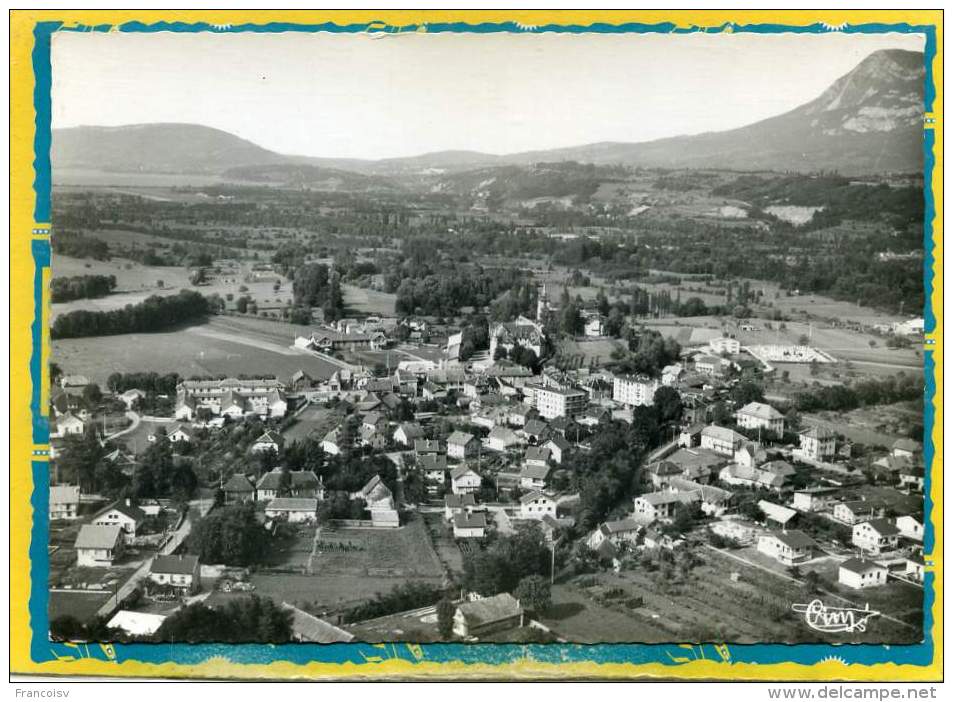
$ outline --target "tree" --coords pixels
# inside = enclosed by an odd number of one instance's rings
[[[97,405],[102,401],[103,397],[100,387],[94,383],[90,383],[83,388],[83,397],[87,404],[92,407]]]
[[[197,542],[200,561],[204,563],[221,563],[231,566],[246,566],[255,562],[265,554],[269,537],[267,532],[257,520],[253,504],[243,504],[225,507],[209,514],[197,525]]]
[[[152,637],[154,642],[180,642],[199,643],[203,642],[240,643],[285,643],[291,640],[291,627],[292,613],[268,598],[253,595],[230,601],[223,607],[213,608],[201,603],[192,604],[178,610],[167,618]]]
[[[681,397],[677,390],[668,386],[662,386],[656,390],[653,402],[656,408],[659,420],[664,423],[678,420],[681,416],[683,405]]]
[[[533,575],[522,578],[513,594],[522,604],[530,609],[538,616],[543,614],[552,604],[552,598],[550,580],[540,575]]]
[[[437,612],[438,630],[443,640],[449,640],[452,636],[453,632],[454,616],[456,611],[456,607],[451,600],[446,597],[437,604]]]

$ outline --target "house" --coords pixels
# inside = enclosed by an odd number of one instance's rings
[[[899,480],[899,488],[909,490],[922,492],[925,484],[925,472],[923,466],[912,462],[898,472]]]
[[[722,361],[719,357],[708,355],[701,355],[696,358],[694,363],[696,372],[708,375],[715,375],[721,373],[722,365]]]
[[[721,355],[722,354],[736,355],[740,353],[740,342],[736,339],[728,337],[722,337],[709,340],[708,347],[713,354]]]
[[[586,317],[584,324],[584,335],[587,337],[601,337],[604,333],[606,318],[599,314],[591,314]]]
[[[80,501],[80,490],[79,486],[73,485],[54,485],[49,487],[49,518],[52,520],[69,519],[73,519],[77,518]]]
[[[114,561],[121,556],[125,541],[122,527],[117,524],[108,525],[102,524],[86,524],[81,527],[76,539],[74,547],[77,553],[77,565],[89,567],[111,567]]]
[[[246,502],[254,502],[256,499],[256,490],[255,486],[249,478],[242,474],[237,473],[232,475],[226,483],[221,487],[224,494],[224,502],[226,505],[231,504],[238,504]]]
[[[912,459],[919,455],[922,451],[922,444],[914,440],[905,438],[902,438],[895,441],[891,448],[891,455],[895,457]]]
[[[545,516],[555,517],[557,512],[557,505],[554,499],[544,493],[537,491],[533,491],[523,495],[520,499],[520,517],[523,519],[533,519],[537,520],[541,519]]]
[[[653,487],[658,490],[668,485],[670,479],[677,476],[682,476],[682,469],[674,463],[666,460],[656,461],[646,466],[644,475],[646,476]]]
[[[383,432],[374,427],[363,424],[358,428],[358,445],[363,446],[370,447],[374,449],[381,450],[387,447],[388,443],[387,435]]]
[[[481,444],[477,438],[471,434],[460,431],[455,431],[447,438],[447,456],[461,461],[479,454]]]
[[[892,551],[898,548],[900,532],[895,525],[883,518],[877,518],[855,524],[852,531],[852,543],[866,553],[873,555],[880,555],[885,552]]]
[[[709,528],[714,533],[724,538],[732,540],[742,545],[750,545],[758,534],[757,529],[750,523],[733,519],[721,519],[723,520],[712,523]]]
[[[667,456],[666,460],[676,465],[681,469],[683,478],[705,483],[711,481],[713,475],[717,475],[717,471],[727,464],[727,457],[706,449],[696,448],[687,449],[683,448]]]
[[[66,389],[72,389],[81,391],[81,390],[91,383],[86,376],[74,374],[67,374],[62,376],[61,377],[59,383],[61,388]]]
[[[826,428],[814,426],[803,430],[799,433],[799,443],[800,453],[809,460],[820,462],[826,462],[833,458],[836,452],[836,436],[834,432]]]
[[[757,442],[746,442],[734,452],[734,461],[738,464],[747,468],[757,468],[767,460],[767,453],[761,444]]]
[[[702,431],[704,430],[705,425],[699,422],[686,427],[682,428],[679,434],[678,441],[678,446],[684,448],[693,448],[700,445]]]
[[[526,465],[541,466],[547,466],[552,456],[552,451],[546,447],[530,446],[526,450],[524,456],[524,462]]]
[[[923,523],[914,517],[909,515],[905,515],[895,519],[895,524],[902,537],[919,542],[923,542],[924,527]]]
[[[314,498],[296,497],[276,497],[268,502],[265,508],[265,516],[270,519],[278,519],[285,520],[291,523],[312,523],[317,517],[318,500]]]
[[[183,395],[178,395],[175,408],[174,415],[177,420],[190,422],[194,420],[197,414],[198,407],[198,403],[194,397]]]
[[[719,479],[729,485],[756,488],[770,489],[780,492],[786,481],[784,476],[758,468],[753,468],[738,464],[730,464],[722,469],[719,473]]]
[[[387,418],[379,412],[373,411],[366,413],[363,417],[361,427],[374,431],[383,431],[387,426]]]
[[[123,402],[127,410],[131,410],[142,400],[146,397],[146,393],[140,389],[134,388],[125,391],[119,395],[119,399]]]
[[[744,436],[733,430],[715,425],[709,425],[702,430],[700,443],[701,447],[729,457],[734,458],[735,452],[748,440]]]
[[[614,375],[613,382],[613,393],[612,398],[615,402],[630,406],[648,406],[653,403],[655,394],[659,386],[658,380],[644,375],[629,375]]]
[[[347,440],[343,427],[338,426],[327,433],[322,440],[321,445],[323,451],[330,455],[338,455],[351,448],[350,444]]]
[[[547,485],[549,475],[551,471],[550,466],[545,463],[541,465],[537,463],[531,464],[526,463],[522,468],[520,474],[520,486],[525,489],[540,490],[544,489]]]
[[[171,429],[167,434],[168,440],[173,443],[191,443],[194,435],[192,430],[188,425],[182,424],[178,424]]]
[[[839,488],[835,487],[818,487],[820,486],[795,490],[793,496],[793,505],[795,509],[805,512],[812,512],[829,511],[836,500],[836,497],[839,492]]]
[[[889,569],[875,562],[857,558],[851,558],[840,564],[838,571],[838,583],[854,589],[862,589],[879,586],[886,584]]]
[[[85,433],[86,427],[86,422],[71,412],[68,412],[56,419],[56,430],[55,434],[51,434],[51,436],[61,437],[81,435]]]
[[[277,467],[262,475],[255,487],[258,501],[272,500],[279,497],[305,498],[324,499],[324,488],[323,481],[312,471],[287,471],[280,467]]]
[[[452,520],[454,515],[459,512],[463,511],[467,512],[472,510],[477,505],[475,495],[471,493],[466,493],[462,494],[446,494],[444,500],[444,516],[447,521]]]
[[[588,393],[582,389],[568,387],[564,388],[539,385],[535,385],[532,389],[533,405],[540,416],[546,419],[553,419],[559,417],[573,417],[584,412],[588,404]]]
[[[550,451],[550,455],[553,462],[557,464],[561,464],[564,456],[566,456],[572,446],[566,438],[557,434],[545,440],[542,446]]]
[[[924,577],[924,570],[925,564],[921,554],[912,554],[906,558],[905,565],[904,575],[909,579],[919,583],[923,583]]]
[[[603,542],[608,541],[618,546],[625,543],[635,544],[642,527],[635,521],[631,519],[624,519],[604,522],[590,534],[586,542],[588,547],[593,550],[598,549]]]
[[[505,419],[509,425],[515,427],[521,427],[525,426],[526,422],[538,416],[537,411],[532,407],[526,404],[520,404],[509,408]]]
[[[399,527],[399,516],[394,498],[393,493],[382,480],[379,475],[374,475],[359,492],[352,494],[352,499],[363,499],[367,509],[371,515],[371,520],[375,527],[382,527],[395,528]]]
[[[646,529],[644,533],[643,544],[646,548],[653,549],[664,549],[670,551],[674,551],[685,544],[685,539],[666,534],[654,526]],[[608,544],[604,542],[600,548],[600,552]]]
[[[455,468],[451,471],[451,490],[453,494],[459,495],[469,493],[474,493],[479,491],[482,483],[482,478],[477,472],[465,465],[462,465]]]
[[[282,441],[280,435],[267,429],[262,435],[255,440],[251,447],[251,453],[261,453],[271,451],[277,453],[281,447]]]
[[[200,587],[200,571],[198,555],[157,555],[150,564],[149,580],[157,584],[170,586],[176,591],[186,594],[195,593]]]
[[[419,457],[432,454],[441,454],[444,450],[440,441],[436,440],[415,439],[413,444],[415,455]]]
[[[454,538],[482,538],[486,535],[487,522],[485,512],[468,512],[463,509],[454,513],[452,518]]]
[[[443,487],[446,480],[446,473],[448,469],[447,457],[443,455],[433,454],[427,454],[420,457],[417,461],[417,465],[426,481],[435,487]]]
[[[523,626],[524,612],[518,600],[508,593],[503,593],[490,597],[482,598],[460,604],[455,611],[453,622],[453,633],[462,638],[476,638]]]
[[[119,526],[124,536],[126,543],[130,543],[136,538],[137,530],[144,520],[146,515],[142,510],[132,504],[131,500],[127,498],[124,502],[118,501],[108,506],[93,516],[90,523],[94,525],[109,526]]]
[[[679,506],[691,502],[691,498],[668,490],[646,493],[633,499],[633,518],[643,524],[647,524],[656,521],[668,522],[672,520]]]
[[[487,448],[496,451],[505,451],[522,443],[521,439],[517,435],[513,430],[503,426],[497,426],[492,429],[489,434],[486,441]]]
[[[773,432],[779,436],[784,433],[784,415],[770,405],[758,402],[750,402],[735,413],[736,419],[740,427],[748,429],[761,429]]]
[[[425,435],[422,426],[416,423],[405,422],[400,424],[394,432],[393,437],[394,442],[409,447],[414,446],[416,440],[423,439]]]
[[[734,496],[732,492],[723,489],[716,486],[698,483],[681,477],[672,477],[668,483],[667,490],[677,495],[684,503],[700,503],[701,510],[706,514],[712,516],[719,516],[727,510]]]
[[[542,325],[520,316],[514,322],[494,324],[490,330],[490,338],[489,355],[490,359],[497,358],[497,348],[505,349],[508,353],[518,345],[534,352],[537,357],[541,356],[545,335]]]
[[[768,533],[760,536],[757,547],[758,551],[774,558],[779,562],[789,567],[808,560],[812,557],[815,543],[808,535],[801,531],[795,530]]]
[[[304,370],[300,369],[291,374],[289,386],[292,391],[297,392],[310,388],[314,385],[314,379],[307,373]]]
[[[232,390],[228,390],[220,397],[220,404],[219,415],[236,420],[243,419],[248,410],[248,401],[244,395]]]
[[[339,628],[322,619],[314,616],[287,603],[283,602],[281,607],[291,612],[291,637],[294,642],[327,644],[338,643],[346,643],[354,640],[354,635]]]
[[[550,433],[548,424],[541,419],[529,419],[525,424],[520,432],[524,438],[533,443],[541,443],[543,439],[547,437]]]
[[[608,423],[611,419],[612,414],[610,409],[606,407],[598,405],[593,405],[586,408],[585,412],[575,417],[575,421],[591,429],[592,428]]]
[[[765,500],[760,500],[757,505],[765,515],[767,523],[780,527],[786,528],[797,515],[797,511],[793,509]]]
[[[879,500],[853,500],[839,503],[834,506],[833,511],[833,517],[839,521],[847,525],[853,525],[873,519],[883,517],[886,513],[886,507],[885,503]]]

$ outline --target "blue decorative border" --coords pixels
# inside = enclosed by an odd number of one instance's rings
[[[302,664],[315,662],[372,664],[382,660],[397,658],[414,662],[506,663],[529,659],[543,663],[661,663],[673,667],[698,659],[762,664],[795,663],[810,665],[834,658],[849,664],[871,665],[882,663],[928,666],[934,657],[934,574],[927,572],[924,587],[924,642],[915,645],[833,644],[778,644],[730,645],[730,657],[717,645],[639,644],[564,645],[560,644],[466,644],[377,645],[362,643],[323,645],[314,644],[264,645],[180,645],[118,644],[114,646],[87,647],[83,656],[112,661],[134,660],[149,663],[198,664],[216,656],[240,664],[287,662]],[[526,26],[515,23],[430,23],[393,27],[381,22],[348,25],[275,22],[260,24],[216,25],[207,23],[159,22],[148,24],[135,21],[117,25],[66,25],[61,22],[36,23],[32,56],[35,84],[36,131],[34,141],[35,223],[49,223],[51,208],[51,36],[55,31],[153,33],[157,32],[266,33],[300,32],[359,33],[382,34],[414,31],[464,33],[661,33],[690,34],[694,33],[821,34],[837,31],[848,34],[904,33],[925,35],[925,112],[931,114],[936,96],[932,67],[937,48],[936,27],[927,25],[868,23],[834,27],[820,23],[804,25],[725,23],[715,27],[681,27],[671,23],[646,24],[642,23]],[[31,592],[29,607],[32,634],[31,655],[35,662],[77,658],[77,648],[48,641],[48,502],[49,468],[47,460],[32,461],[34,520],[31,533]],[[43,305],[42,270],[50,267],[50,243],[44,238],[33,241],[35,318],[31,330],[33,345],[30,367],[33,389],[31,400],[34,444],[49,443],[49,422],[40,404]],[[936,210],[931,184],[935,162],[932,154],[935,137],[931,127],[925,130],[924,318],[926,334],[934,333],[937,321],[932,308],[934,248],[932,223]],[[924,351],[926,381],[924,463],[931,466],[935,450],[932,439],[936,388],[934,351]],[[930,553],[935,542],[935,526],[932,521],[931,474],[926,472],[924,549]]]

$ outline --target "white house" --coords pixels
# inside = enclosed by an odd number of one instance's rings
[[[774,532],[766,534],[760,536],[758,542],[758,551],[774,558],[781,563],[788,566],[792,566],[810,559],[813,554],[815,543],[808,535],[801,531],[795,530],[789,530],[781,532]]]
[[[480,448],[480,443],[478,439],[472,435],[461,431],[455,431],[447,438],[447,453],[448,457],[459,460],[463,460],[478,455]]]
[[[633,518],[644,524],[659,521],[667,522],[673,519],[679,506],[693,501],[689,496],[682,495],[667,490],[647,493],[633,499]]]
[[[73,435],[80,435],[85,432],[86,424],[83,420],[70,412],[67,413],[56,419],[56,432],[55,436],[62,437]]]
[[[538,490],[544,489],[547,485],[549,475],[551,470],[549,465],[545,463],[541,465],[536,463],[532,464],[526,463],[522,468],[520,474],[520,486],[525,489]]]
[[[175,589],[184,593],[192,593],[199,589],[200,581],[199,558],[194,555],[157,555],[153,560],[150,566],[149,578],[152,582],[162,585],[168,585]]]
[[[524,612],[518,600],[508,593],[502,593],[490,597],[478,598],[459,604],[453,619],[453,633],[460,638],[475,638],[523,626]]]
[[[747,442],[746,437],[733,430],[715,425],[709,425],[704,428],[701,433],[701,448],[710,450],[723,455],[733,458],[737,449]]]
[[[884,585],[887,581],[888,568],[871,561],[855,558],[851,558],[840,564],[838,572],[838,583],[854,589],[862,589]]]
[[[269,430],[264,432],[261,436],[256,439],[251,448],[251,453],[261,453],[271,451],[278,453],[281,445],[281,440],[279,436]]]
[[[736,355],[740,353],[740,342],[736,339],[728,337],[721,337],[709,340],[708,347],[713,354],[721,354],[725,353],[731,355]]]
[[[415,423],[406,422],[400,424],[394,432],[393,437],[394,442],[406,446],[411,447],[417,439],[424,439],[424,430],[420,425]]]
[[[317,515],[318,499],[311,498],[277,497],[271,500],[265,507],[265,516],[270,519],[284,519],[291,523],[309,523],[314,521]]]
[[[520,437],[510,428],[503,426],[496,426],[490,432],[486,440],[487,448],[496,451],[505,451],[522,443]]]
[[[77,565],[88,567],[110,567],[113,563],[122,554],[124,543],[122,528],[118,525],[108,525],[86,524],[81,527],[74,546],[77,553]]]
[[[825,462],[833,458],[836,451],[836,435],[829,429],[815,426],[802,430],[799,434],[799,444],[800,452],[807,458],[814,461]]]
[[[78,515],[78,510],[80,502],[80,490],[79,486],[73,485],[56,485],[50,486],[49,493],[49,517],[51,520],[66,519],[75,519]]]
[[[126,543],[132,542],[136,537],[138,527],[144,520],[146,515],[142,510],[132,504],[128,498],[123,502],[116,502],[97,513],[91,520],[91,524],[105,526],[119,526],[124,536]]]
[[[127,410],[131,410],[136,404],[138,402],[146,397],[146,393],[140,389],[134,388],[125,391],[119,395],[119,399],[125,404]]]
[[[604,522],[590,534],[587,540],[587,546],[594,551],[599,548],[603,542],[608,541],[616,546],[626,543],[632,544],[636,543],[641,527],[637,522],[631,519],[624,519]]]
[[[922,542],[924,531],[924,524],[912,516],[908,515],[904,515],[897,518],[895,522],[896,526],[902,537],[916,541]]]
[[[879,518],[855,524],[852,531],[852,543],[866,553],[873,555],[879,555],[885,552],[898,549],[900,532],[897,527],[884,518]]]
[[[455,538],[484,538],[487,526],[486,514],[483,512],[468,512],[464,510],[459,510],[453,516],[453,533]]]
[[[548,515],[549,516],[555,518],[557,509],[556,501],[544,493],[537,491],[533,491],[523,495],[520,499],[520,516],[524,519],[534,519],[539,520]]]
[[[895,441],[891,448],[891,455],[900,458],[908,458],[912,459],[922,451],[922,445],[918,442],[911,439],[902,438]]]
[[[774,432],[779,436],[784,433],[784,415],[770,405],[758,402],[750,402],[735,413],[735,417],[740,427],[748,429],[761,429]]]
[[[175,425],[168,433],[167,437],[171,443],[191,443],[193,436],[192,430],[185,424]]]
[[[482,478],[477,472],[465,465],[461,465],[451,471],[451,489],[452,493],[457,495],[469,493],[474,493],[479,491],[482,483]]]
[[[477,503],[474,494],[470,493],[458,494],[460,495],[450,493],[445,495],[444,500],[444,516],[447,521],[451,521],[454,515],[460,512],[468,512],[475,508]]]
[[[886,507],[884,503],[878,500],[853,500],[837,503],[833,509],[833,517],[843,523],[850,526],[884,516],[886,512]]]

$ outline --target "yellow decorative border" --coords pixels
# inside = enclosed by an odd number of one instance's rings
[[[931,681],[941,679],[943,647],[942,412],[942,159],[943,51],[941,11],[802,10],[506,11],[353,11],[27,10],[11,12],[10,56],[11,98],[11,209],[10,245],[11,273],[11,341],[10,582],[11,671],[28,674],[190,678],[430,679],[491,678],[531,679],[576,678],[605,679],[662,678],[692,680],[772,680]],[[35,457],[32,442],[30,359],[31,345],[29,329],[34,320],[32,230],[50,225],[33,222],[33,145],[35,113],[33,107],[32,32],[36,21],[62,21],[66,26],[168,21],[226,24],[277,22],[357,24],[379,22],[381,27],[443,22],[514,22],[528,26],[548,24],[574,25],[671,22],[680,27],[714,27],[729,23],[829,24],[904,23],[936,27],[937,50],[933,65],[936,91],[934,167],[932,186],[935,195],[933,308],[937,321],[936,331],[927,337],[925,348],[933,351],[936,364],[933,437],[935,452],[931,473],[936,538],[933,558],[936,589],[933,611],[934,661],[928,666],[885,664],[847,666],[835,660],[811,665],[788,663],[760,665],[698,659],[675,667],[661,664],[573,663],[552,664],[526,659],[502,664],[433,663],[392,658],[365,664],[290,663],[240,664],[217,658],[198,665],[154,664],[83,657],[39,663],[31,661],[28,605],[30,590],[31,462]],[[43,338],[43,370],[49,355],[49,333]],[[43,398],[48,396],[48,379],[44,377]]]

